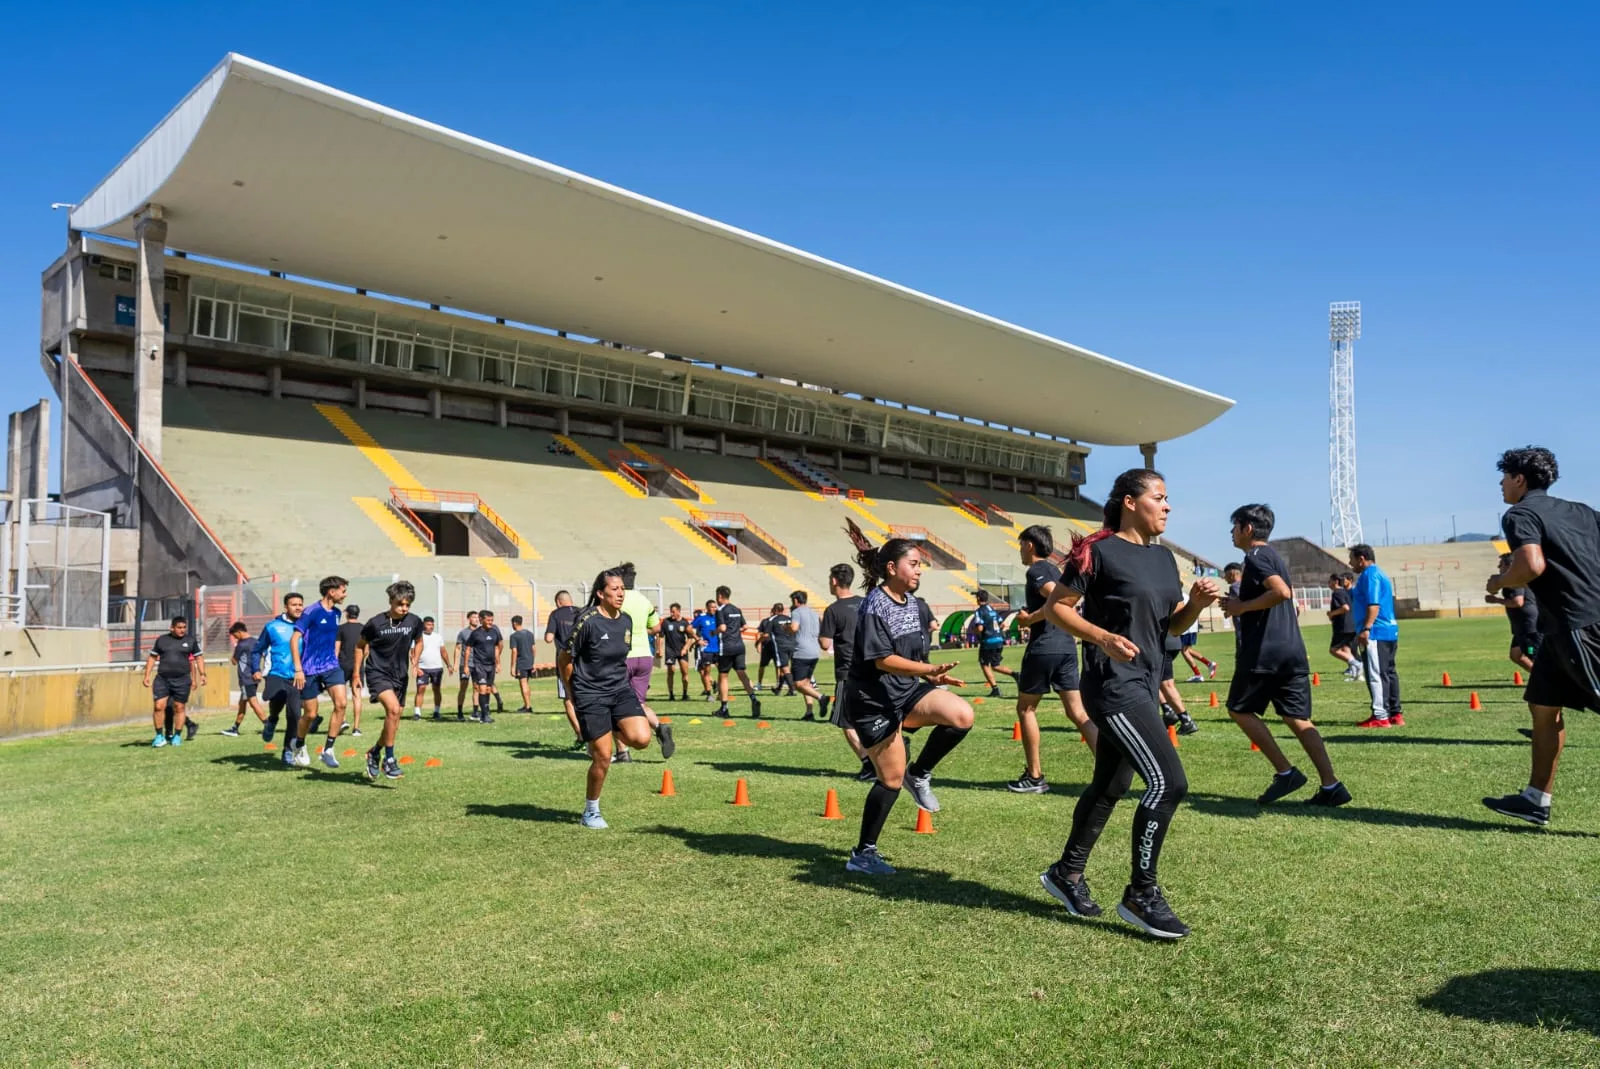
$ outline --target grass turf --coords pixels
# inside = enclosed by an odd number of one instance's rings
[[[22,1065],[1142,1065],[1591,1065],[1600,1060],[1600,729],[1575,714],[1551,828],[1534,830],[1488,813],[1477,799],[1523,786],[1528,756],[1503,622],[1407,623],[1400,652],[1409,728],[1358,732],[1366,690],[1342,683],[1311,630],[1318,719],[1355,803],[1332,813],[1287,802],[1264,812],[1253,801],[1271,771],[1206,694],[1225,694],[1230,649],[1216,636],[1202,647],[1225,664],[1217,683],[1182,688],[1203,729],[1181,745],[1192,788],[1163,854],[1163,885],[1195,935],[1174,946],[1145,940],[1114,920],[1075,921],[1041,892],[1036,875],[1057,857],[1091,760],[1053,705],[1044,708],[1047,796],[1013,796],[1000,787],[1022,767],[1010,698],[978,704],[978,729],[937,771],[937,835],[914,836],[915,807],[903,795],[881,843],[901,873],[875,881],[843,872],[865,791],[837,731],[799,721],[799,699],[766,700],[768,731],[745,719],[725,728],[703,703],[655,703],[677,728],[676,798],[657,797],[663,767],[655,750],[612,772],[603,801],[609,832],[579,827],[584,765],[542,684],[533,717],[508,713],[492,726],[404,722],[398,751],[417,758],[398,785],[367,786],[355,757],[339,772],[282,770],[257,737],[219,738],[225,715],[201,714],[204,734],[180,750],[150,750],[145,730],[106,729],[0,745],[1,1062]],[[1131,800],[1120,805],[1089,867],[1100,902],[1113,907],[1128,873]],[[846,820],[819,820],[826,788],[839,790]],[[754,807],[730,807],[736,776],[748,778]],[[983,693],[967,654],[968,696]]]

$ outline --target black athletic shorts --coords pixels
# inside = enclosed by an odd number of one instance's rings
[[[172,703],[187,704],[190,698],[192,677],[186,675],[182,677],[170,677],[157,674],[152,681],[151,693],[154,700],[168,699]]]
[[[417,680],[419,687],[423,687],[442,683],[444,669],[437,669],[419,669],[417,673]]]
[[[1163,667],[1162,682],[1170,681],[1174,680],[1174,663],[1178,653],[1174,651],[1165,651],[1163,655]]]
[[[791,663],[791,674],[793,682],[807,681],[813,678],[818,659],[808,658],[804,659],[796,658]]]
[[[513,678],[518,680],[525,679],[533,679],[535,672],[534,667],[522,668],[518,667],[513,669]]]
[[[1341,649],[1349,649],[1355,645],[1356,636],[1354,632],[1334,632],[1330,640],[1329,652],[1333,653]]]
[[[1600,623],[1575,631],[1555,631],[1544,635],[1539,657],[1532,668],[1523,698],[1530,704],[1578,710],[1586,709],[1600,714]]]
[[[592,742],[613,732],[623,719],[645,716],[644,712],[631,687],[607,696],[575,699],[575,708],[582,739],[586,742]]]
[[[674,652],[665,651],[663,655],[663,665],[666,667],[673,667],[682,661],[686,660],[683,651]]]
[[[849,726],[854,727],[864,748],[871,749],[893,735],[904,719],[926,695],[937,689],[933,684],[920,680],[901,706],[885,708],[863,700],[859,691],[850,687],[848,718]]]
[[[1542,636],[1538,631],[1524,628],[1515,628],[1512,635],[1512,647],[1530,657],[1536,657],[1541,646]]]
[[[251,699],[256,697],[259,689],[259,684],[253,680],[240,680],[241,697],[246,700]]]
[[[1079,670],[1076,644],[1069,650],[1037,652],[1024,652],[1016,679],[1019,694],[1042,695],[1050,692],[1079,691]]]
[[[979,665],[993,668],[1002,665],[1004,647],[1002,643],[980,645],[979,653]]]
[[[717,660],[717,669],[720,674],[725,674],[729,672],[746,670],[745,649],[742,645],[736,652],[719,654]]]
[[[403,678],[397,678],[386,673],[377,673],[369,670],[366,674],[365,684],[369,695],[374,700],[385,691],[393,691],[402,705],[405,703],[409,683]]]
[[[292,678],[273,675],[266,675],[264,679],[262,694],[264,700],[271,701],[288,693],[294,693]]]
[[[830,723],[839,728],[854,728],[848,716],[848,700],[849,686],[847,680],[836,677],[834,697],[831,706],[829,719]]]
[[[485,686],[494,686],[496,679],[496,669],[492,667],[485,667],[474,665],[470,669],[471,680],[474,685]]]
[[[1310,677],[1306,671],[1297,668],[1276,673],[1248,672],[1235,674],[1231,682],[1226,704],[1228,711],[1258,716],[1263,715],[1271,704],[1280,717],[1309,721],[1312,716]]]
[[[760,653],[759,664],[761,668],[773,664],[776,659],[774,648],[770,643],[762,643],[760,646]]]
[[[711,652],[703,650],[697,655],[697,669],[708,669],[716,668],[719,662],[719,654],[715,652]]]

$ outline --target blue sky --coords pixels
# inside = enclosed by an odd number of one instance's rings
[[[62,248],[65,219],[48,204],[78,199],[229,49],[1238,399],[1238,407],[1209,428],[1163,447],[1178,540],[1214,556],[1227,555],[1226,515],[1236,503],[1264,499],[1278,509],[1280,532],[1316,535],[1327,519],[1327,302],[1359,299],[1366,319],[1357,368],[1361,503],[1368,540],[1425,538],[1493,529],[1500,509],[1493,462],[1500,449],[1533,441],[1555,449],[1569,471],[1557,492],[1600,502],[1600,455],[1591,436],[1599,376],[1589,310],[1599,306],[1600,6],[1568,5],[1260,3],[1015,5],[565,5],[76,5],[69,21],[40,6],[8,14],[9,54],[0,89],[12,151],[0,187],[12,214],[0,255],[0,337],[15,371],[0,378],[0,401],[9,412],[50,391],[36,368],[39,272]],[[1137,451],[1100,449],[1090,458],[1091,490],[1101,493]]]

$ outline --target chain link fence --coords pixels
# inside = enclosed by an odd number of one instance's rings
[[[107,626],[110,537],[110,514],[42,499],[30,499],[16,503],[15,512],[7,517],[5,546],[9,617],[19,628],[102,629]]]

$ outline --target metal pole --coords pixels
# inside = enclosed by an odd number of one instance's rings
[[[26,607],[28,583],[29,535],[31,502],[20,502],[19,542],[17,552],[18,575],[17,590],[18,599],[17,612],[17,624],[24,629],[27,625]]]
[[[529,585],[530,593],[530,613],[532,620],[532,628],[537,634],[539,627],[539,600],[538,585],[536,581],[530,581]]]
[[[201,614],[204,610],[206,585],[202,584],[197,590],[194,617],[191,626],[191,632],[199,643],[203,646],[206,640],[204,627],[205,621],[201,618]]]
[[[109,574],[110,552],[110,513],[102,513],[101,591],[100,604],[100,625],[102,630],[107,629],[109,621]]]

